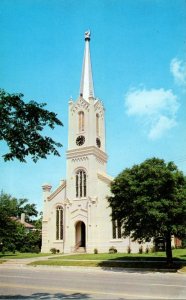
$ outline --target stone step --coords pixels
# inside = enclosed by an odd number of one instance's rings
[[[85,253],[86,252],[85,247],[80,247],[76,249],[76,252],[79,253]]]

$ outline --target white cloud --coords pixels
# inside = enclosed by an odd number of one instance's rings
[[[148,137],[151,139],[156,139],[161,137],[167,131],[176,125],[176,113],[178,109],[179,105],[178,106],[177,96],[173,94],[172,90],[156,89],[147,90],[144,88],[142,89],[133,89],[128,92],[125,97],[125,104],[127,111],[128,116],[129,115],[137,116],[143,125],[144,123],[148,131]]]
[[[149,135],[148,133],[149,138],[153,139],[154,140],[163,136],[166,131],[170,129],[176,125],[176,123],[175,119],[171,119],[165,116],[161,115],[157,121],[154,125],[150,130]]]
[[[176,58],[173,58],[170,64],[170,70],[173,76],[175,81],[178,85],[183,86],[186,88],[186,62],[183,61]]]

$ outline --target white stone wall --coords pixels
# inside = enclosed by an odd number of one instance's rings
[[[81,235],[80,222],[85,223],[86,239],[86,252],[93,253],[96,248],[99,253],[104,252],[108,252],[110,247],[113,246],[120,252],[126,252],[129,246],[133,252],[138,252],[140,245],[137,243],[131,242],[129,238],[123,239],[113,239],[112,232],[111,210],[108,206],[107,198],[110,194],[110,184],[112,180],[106,173],[107,156],[105,152],[105,137],[104,114],[104,109],[101,102],[92,98],[88,102],[81,97],[74,103],[69,101],[69,130],[67,160],[67,172],[66,181],[61,181],[59,187],[51,193],[51,186],[47,184],[43,186],[43,200],[44,204],[43,211],[42,244],[42,252],[49,252],[52,247],[58,249],[62,252],[68,253],[76,251],[77,243]],[[79,169],[84,170],[87,175],[87,195],[83,198],[76,198],[76,173]],[[56,208],[59,204],[63,207],[64,217],[64,233],[63,240],[56,240]],[[79,132],[78,112],[84,111],[85,128],[83,132]],[[81,146],[76,145],[76,139],[79,134],[85,136],[85,143]],[[99,114],[99,135],[97,136],[96,127],[96,114]],[[100,138],[101,144],[100,149],[96,144],[96,137]]]

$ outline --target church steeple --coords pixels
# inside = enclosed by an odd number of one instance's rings
[[[85,43],[84,58],[83,62],[82,73],[80,89],[80,96],[82,96],[85,100],[89,102],[89,97],[93,97],[94,99],[94,90],[93,81],[91,64],[90,51],[89,43],[90,41],[90,31],[86,31],[88,32],[85,32]]]

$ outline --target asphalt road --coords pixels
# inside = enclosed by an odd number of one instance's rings
[[[0,299],[50,299],[54,300],[63,299],[143,299],[186,299],[186,275],[172,273],[130,272],[123,271],[119,272],[100,270],[85,270],[60,268],[40,267],[21,267],[17,268],[0,268]]]

